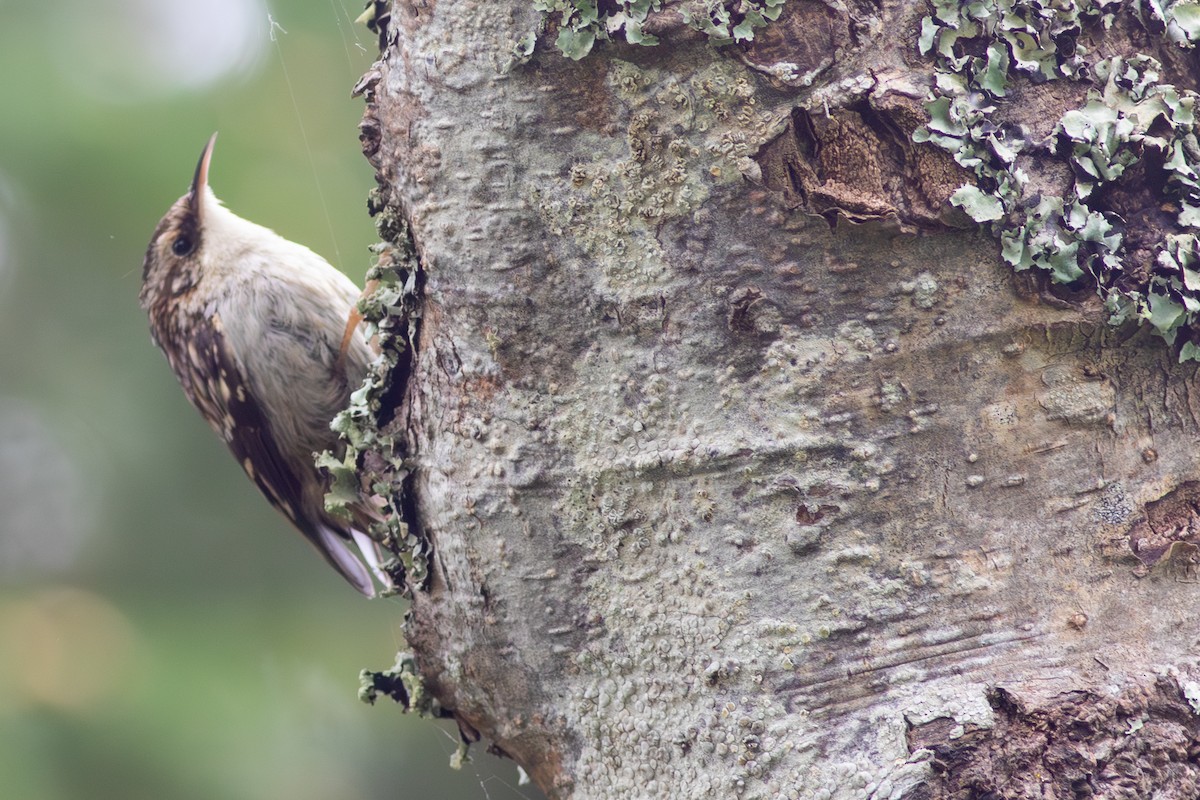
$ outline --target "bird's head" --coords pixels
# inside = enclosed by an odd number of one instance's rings
[[[148,246],[143,265],[142,305],[147,306],[155,301],[184,294],[197,284],[204,271],[206,236],[212,217],[224,210],[208,186],[208,173],[216,137],[215,132],[205,146],[198,163],[188,192],[176,201],[159,222]]]

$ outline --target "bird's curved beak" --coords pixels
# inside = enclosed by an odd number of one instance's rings
[[[208,182],[208,171],[217,135],[214,131],[203,150],[195,171],[194,178],[188,193],[188,205],[199,222],[202,215],[203,198]]]

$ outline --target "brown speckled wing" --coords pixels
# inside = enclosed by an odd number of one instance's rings
[[[361,592],[372,595],[375,588],[362,564],[353,557],[346,546],[347,531],[333,529],[321,520],[306,518],[303,502],[303,482],[280,452],[271,433],[269,424],[228,348],[219,317],[193,317],[186,326],[188,336],[178,339],[176,348],[164,348],[186,395],[214,430],[225,442],[234,456],[265,497],[293,523],[337,571]]]

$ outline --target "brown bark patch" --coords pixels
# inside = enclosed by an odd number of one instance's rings
[[[1160,156],[1148,150],[1142,159],[1128,167],[1120,178],[1101,190],[1094,206],[1099,209],[1115,215],[1124,222],[1123,230],[1125,255],[1123,281],[1118,284],[1135,288],[1144,286],[1150,277],[1158,249],[1167,235],[1182,232],[1177,220],[1178,208],[1165,200],[1166,175]]]
[[[1200,563],[1200,547],[1196,547],[1200,540],[1200,482],[1190,481],[1181,484],[1159,499],[1146,503],[1143,517],[1130,528],[1127,538],[1131,551],[1147,567],[1165,560],[1188,571],[1195,571],[1195,565]]]
[[[795,514],[795,518],[798,523],[802,525],[813,525],[824,519],[827,514],[837,514],[841,510],[839,506],[833,505],[820,505],[813,503],[806,503],[798,506]]]
[[[835,53],[851,44],[850,22],[846,15],[821,2],[787,2],[777,20],[756,31],[754,39],[741,45],[746,61],[755,68],[773,75],[788,84],[799,83],[806,85],[816,76],[833,64]],[[783,78],[776,74],[775,65],[787,64],[794,79]]]
[[[407,0],[407,2],[393,3],[394,16],[389,22],[403,31],[416,31],[432,19],[436,9],[436,0]]]
[[[761,336],[776,338],[782,323],[782,314],[777,305],[765,297],[761,291],[751,286],[735,291],[729,301],[729,309],[727,315],[727,323],[729,330],[738,335]]]
[[[545,103],[540,109],[542,117],[538,124],[553,130],[561,129],[564,136],[572,129],[594,130],[606,135],[615,135],[620,128],[615,121],[618,116],[609,83],[612,60],[605,58],[587,58],[577,61],[566,60],[556,50],[536,66],[553,77],[554,101]]]
[[[934,777],[907,794],[907,800],[1055,798],[1062,800],[1141,800],[1152,797],[1167,800],[1195,798],[1200,777],[1200,720],[1176,679],[1162,676],[1150,683],[1108,697],[1085,691],[1065,692],[1040,707],[1029,708],[1007,689],[996,687],[987,697],[996,714],[994,727],[962,729],[950,720],[940,719],[910,728],[908,735],[910,750],[931,750]]]
[[[766,187],[781,194],[787,207],[825,216],[832,224],[839,215],[854,221],[890,217],[920,227],[959,226],[966,218],[948,204],[949,196],[969,178],[945,151],[927,143],[912,142],[912,132],[927,120],[919,101],[892,93],[846,108],[817,113],[795,108],[785,131],[762,148],[756,156]]]
[[[412,620],[406,627],[407,636],[415,654],[425,690],[438,699],[440,716],[455,719],[463,742],[474,743],[484,736],[491,740],[487,752],[512,759],[524,768],[536,786],[552,798],[569,796],[572,778],[565,765],[575,747],[571,732],[565,729],[560,718],[535,709],[543,707],[546,700],[537,675],[512,655],[512,645],[498,640],[479,642],[476,650],[465,652],[459,664],[462,673],[453,673],[438,659],[427,661],[423,654],[442,654],[447,652],[447,640],[462,630],[462,619],[442,617],[442,609],[426,595],[417,594],[412,605]],[[504,698],[528,698],[528,705],[505,703]],[[487,687],[483,697],[471,691],[470,687]],[[498,651],[509,655],[503,658],[496,657]]]

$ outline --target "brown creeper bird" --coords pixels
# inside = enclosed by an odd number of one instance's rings
[[[370,572],[348,546],[353,540],[369,568],[386,588],[392,584],[379,567],[380,550],[370,537],[325,510],[326,481],[314,464],[314,453],[339,449],[338,437],[329,429],[332,418],[348,405],[350,393],[361,384],[374,354],[352,319],[359,292],[354,283],[313,252],[228,211],[208,188],[208,173],[216,134],[202,152],[190,189],[158,222],[145,256],[139,302],[149,317],[153,340],[164,353],[189,400],[222,440],[260,490],[346,580],[366,596],[376,593]],[[354,515],[362,528],[374,514],[365,501]]]

